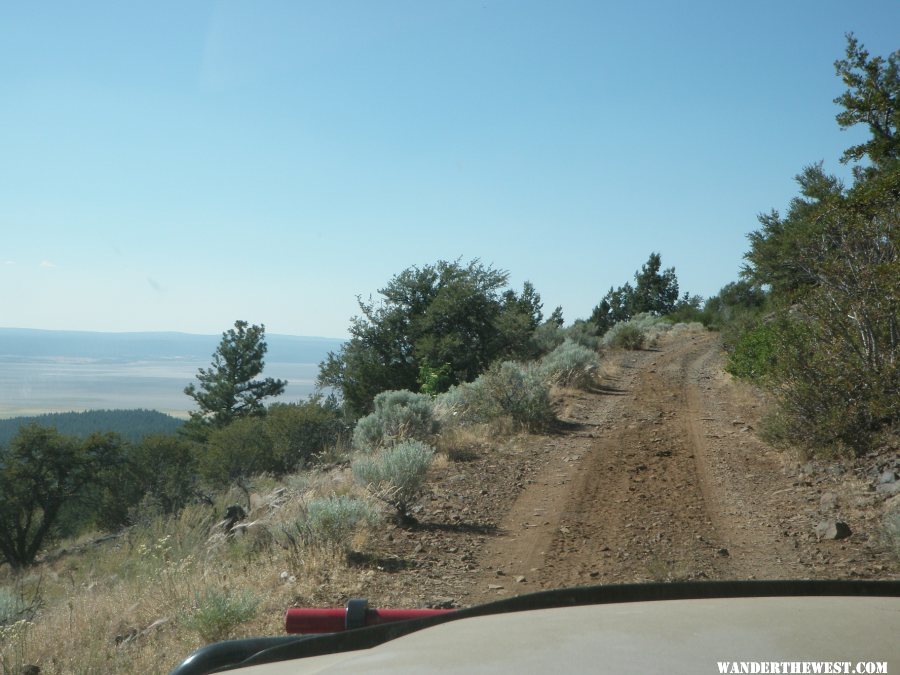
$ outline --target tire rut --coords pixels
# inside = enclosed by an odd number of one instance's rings
[[[554,440],[556,454],[539,477],[524,489],[500,527],[500,537],[490,542],[481,560],[482,576],[476,585],[480,597],[575,585],[676,580],[798,576],[803,566],[781,564],[786,556],[774,533],[754,536],[754,524],[748,521],[751,507],[743,493],[732,486],[736,474],[725,470],[708,437],[722,436],[711,430],[728,424],[725,411],[698,386],[720,354],[717,337],[709,334],[665,338],[659,350],[612,354],[612,374],[603,383],[620,394],[612,396],[597,392],[582,394],[582,415],[562,419],[582,430]]]

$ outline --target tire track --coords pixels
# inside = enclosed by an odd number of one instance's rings
[[[523,490],[480,557],[469,602],[483,602],[492,596],[587,584],[708,579],[836,578],[845,575],[877,575],[891,569],[866,534],[851,542],[822,542],[811,534],[823,513],[817,508],[821,490],[795,479],[785,455],[765,444],[752,432],[762,407],[757,393],[731,381],[721,368],[722,352],[717,334],[683,333],[664,336],[659,349],[636,352],[613,352],[605,357],[605,392],[566,394],[560,416],[568,427],[556,435],[531,437],[521,452],[543,453],[545,467]]]

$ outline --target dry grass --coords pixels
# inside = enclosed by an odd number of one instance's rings
[[[223,637],[283,634],[282,615],[291,603],[332,604],[338,598],[361,591],[361,571],[349,568],[343,556],[298,542],[292,545],[282,532],[301,515],[306,501],[313,497],[355,491],[347,477],[335,470],[286,482],[303,484],[303,491],[286,488],[252,493],[253,508],[240,535],[226,538],[217,520],[227,503],[238,501],[236,493],[223,495],[215,506],[192,505],[174,517],[153,519],[133,527],[116,540],[63,555],[33,568],[18,580],[24,589],[40,584],[43,606],[33,621],[0,628],[0,674],[9,675],[27,664],[39,665],[42,673],[165,673],[204,642],[200,635]],[[0,586],[9,588],[17,581],[5,570]],[[272,480],[260,479],[256,486],[274,488]],[[354,544],[363,545],[366,532],[360,532]]]
[[[18,674],[26,664],[39,665],[42,674],[147,674],[168,672],[205,641],[201,635],[225,638],[283,634],[283,612],[291,605],[334,606],[346,598],[371,595],[375,571],[348,562],[345,552],[316,545],[302,535],[306,504],[312,499],[334,495],[364,495],[350,475],[345,447],[328,456],[334,463],[322,469],[298,473],[278,480],[265,476],[255,477],[244,491],[236,488],[217,496],[214,505],[191,505],[175,516],[148,517],[114,538],[97,544],[100,533],[87,534],[76,540],[64,542],[42,562],[16,577],[6,566],[0,568],[0,590],[38,594],[42,603],[32,620],[0,626],[0,675]],[[514,452],[521,433],[509,418],[502,417],[485,424],[446,427],[435,439],[439,453],[429,475],[446,474],[450,462],[463,461],[486,452]],[[237,536],[226,536],[220,522],[228,504],[249,505],[249,512]],[[390,589],[388,601],[415,605],[417,598],[408,596],[408,588]],[[373,531],[362,528],[352,542],[354,551],[364,551]]]

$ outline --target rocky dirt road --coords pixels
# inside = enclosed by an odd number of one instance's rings
[[[665,336],[656,348],[637,352],[613,352],[605,357],[601,386],[590,392],[566,392],[558,399],[561,427],[547,435],[519,436],[497,447],[484,447],[438,471],[433,487],[422,503],[418,529],[394,529],[375,548],[366,585],[377,588],[385,603],[471,605],[505,596],[561,586],[696,579],[858,578],[898,578],[898,564],[879,542],[879,514],[884,499],[846,465],[805,462],[768,446],[756,435],[763,406],[757,391],[731,380],[721,369],[721,349],[714,333],[687,332]],[[837,540],[820,538],[815,527],[831,520],[849,524],[851,536]]]

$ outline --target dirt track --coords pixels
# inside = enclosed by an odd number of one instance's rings
[[[562,427],[549,435],[520,437],[502,447],[483,449],[472,461],[450,463],[423,502],[422,527],[412,532],[394,531],[385,563],[413,573],[414,587],[405,587],[405,602],[433,603],[436,598],[451,598],[454,605],[469,605],[512,594],[571,585],[698,579],[827,578],[897,578],[897,563],[877,545],[876,497],[844,467],[818,465],[813,468],[769,447],[756,436],[762,405],[758,392],[734,381],[722,371],[718,337],[707,332],[665,336],[657,348],[638,352],[612,352],[605,357],[601,386],[591,392],[567,392],[558,400]],[[817,540],[814,527],[828,517],[848,522],[854,535],[841,541]]]

